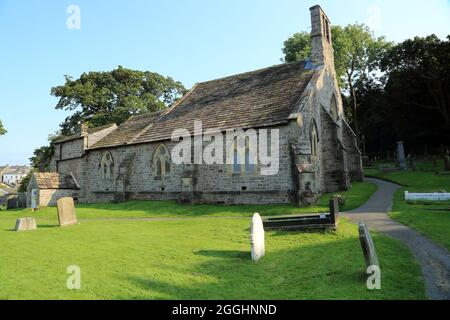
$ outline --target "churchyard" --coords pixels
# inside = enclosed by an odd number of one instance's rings
[[[365,263],[358,237],[358,226],[342,218],[337,231],[291,232],[268,231],[265,235],[265,256],[257,263],[251,260],[249,236],[251,217],[255,211],[264,216],[295,214],[306,212],[327,212],[330,195],[324,195],[317,206],[309,208],[299,208],[289,205],[249,206],[217,206],[207,205],[185,206],[170,202],[137,201],[119,204],[105,204],[77,205],[77,217],[79,224],[60,228],[56,208],[46,208],[33,212],[29,209],[1,211],[0,216],[0,239],[2,243],[2,262],[0,270],[1,299],[421,299],[425,297],[419,269],[407,248],[398,241],[376,233],[372,233],[382,271],[382,290],[369,290],[366,285]],[[377,188],[369,183],[356,183],[352,190],[345,193],[346,205],[341,210],[353,209],[364,203]],[[66,285],[69,266],[79,266],[81,274],[81,289],[69,290]],[[22,217],[34,217],[37,222],[37,231],[13,232],[16,219]]]
[[[393,207],[389,217],[399,222],[407,225],[450,250],[450,201],[405,201],[405,191],[412,192],[430,193],[439,192],[450,192],[450,171],[445,171],[443,159],[436,161],[430,158],[418,161],[415,170],[411,168],[404,171],[384,172],[378,169],[380,165],[394,166],[393,164],[385,163],[378,163],[374,165],[374,168],[366,170],[366,174],[375,177],[391,181],[403,186],[395,193]]]

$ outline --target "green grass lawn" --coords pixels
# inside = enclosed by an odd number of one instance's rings
[[[419,268],[406,247],[397,241],[378,234],[373,235],[382,270],[381,290],[371,291],[366,288],[365,265],[359,242],[357,226],[343,219],[337,232],[266,232],[266,255],[258,264],[250,260],[249,228],[252,212],[257,211],[267,214],[283,214],[300,212],[289,206],[191,206],[182,206],[169,202],[133,202],[124,204],[78,206],[78,217],[87,218],[78,225],[62,228],[57,227],[56,212],[51,208],[36,212],[38,230],[19,233],[12,231],[17,217],[32,215],[29,210],[0,212],[0,240],[2,247],[0,270],[0,299],[424,299],[424,290]],[[357,184],[347,195],[347,206],[359,206],[375,190],[371,184]],[[81,290],[66,289],[67,268],[70,264],[81,267]],[[113,217],[164,217],[193,217],[187,220],[162,221],[98,219]],[[310,209],[318,211],[325,209],[329,195],[325,195],[318,206]],[[224,218],[230,216],[238,219]]]
[[[430,202],[422,201],[408,202],[404,200],[404,192],[438,192],[445,191],[450,192],[450,175],[437,175],[435,172],[443,171],[443,163],[439,162],[437,168],[434,168],[431,162],[418,162],[418,171],[406,170],[408,171],[393,172],[384,174],[375,169],[371,170],[366,174],[399,183],[404,186],[397,191],[394,197],[394,204],[390,215],[394,219],[413,228],[433,240],[441,244],[450,250],[450,202]]]
[[[266,256],[257,264],[250,260],[249,230],[250,219],[210,219],[200,218],[181,221],[87,221],[75,226],[63,228],[55,227],[56,221],[44,221],[37,231],[17,233],[10,230],[13,219],[0,219],[0,237],[2,244],[2,261],[0,270],[1,298],[6,299],[420,299],[425,297],[419,269],[407,249],[397,241],[378,235],[374,236],[382,271],[382,290],[370,292],[365,285],[364,262],[355,225],[343,221],[337,233],[285,233],[267,232],[266,237]],[[81,291],[66,290],[66,268],[70,265],[78,265],[81,269]]]
[[[292,204],[258,205],[223,206],[201,205],[190,206],[180,205],[173,201],[132,201],[116,204],[107,203],[91,204],[77,204],[77,216],[79,219],[100,218],[160,218],[213,216],[220,217],[251,217],[253,213],[257,212],[265,216],[285,214],[329,212],[328,202],[333,194],[327,194],[321,197],[317,205],[303,208],[299,208]],[[376,191],[376,185],[365,182],[358,182],[353,184],[351,191],[341,192],[346,198],[346,204],[339,211],[351,210],[360,206],[367,201],[370,196]],[[28,216],[33,216],[39,219],[51,218],[56,216],[56,207],[43,208],[34,213],[29,210],[10,210],[6,212],[2,211],[0,214],[5,217],[22,217],[24,214]]]

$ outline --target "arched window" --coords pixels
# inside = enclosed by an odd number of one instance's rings
[[[339,116],[338,111],[336,99],[335,95],[333,94],[331,98],[330,105],[330,112],[334,120],[337,121],[339,120]]]
[[[153,157],[153,161],[154,173],[156,177],[163,177],[171,173],[171,163],[170,154],[168,150],[164,144],[160,144],[157,148],[155,152]]]
[[[108,151],[107,151],[103,153],[100,165],[100,170],[101,170],[100,174],[102,179],[111,179],[113,176],[114,163],[113,158],[110,152]]]
[[[318,136],[317,127],[314,120],[311,123],[310,136],[311,150],[311,154],[313,157],[317,157],[318,140]]]
[[[256,167],[256,150],[250,147],[250,139],[246,136],[245,143],[245,153],[243,152],[244,148],[238,148],[238,138],[235,138],[235,142],[233,144],[233,161],[232,170],[233,174],[250,173],[255,173]]]

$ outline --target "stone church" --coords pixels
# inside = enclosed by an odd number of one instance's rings
[[[293,203],[307,205],[315,202],[321,194],[349,189],[352,181],[363,180],[361,154],[356,143],[356,137],[345,118],[334,63],[330,21],[319,5],[310,8],[312,27],[311,37],[312,47],[312,56],[304,61],[279,65],[205,82],[198,83],[174,105],[164,110],[149,114],[134,116],[119,126],[113,124],[97,128],[82,126],[80,134],[63,138],[56,142],[51,166],[53,172],[50,176],[57,195],[59,185],[66,188],[61,194],[72,195],[81,202],[101,202],[135,200],[177,200],[187,203],[244,204]],[[192,130],[194,121],[202,121],[203,129],[217,128],[222,131],[239,128],[244,129],[276,128],[279,133],[279,169],[276,175],[260,175],[261,165],[197,164],[174,164],[170,154],[177,142],[171,140],[171,133],[180,127]],[[36,182],[40,179],[42,185],[46,185],[45,176],[30,182],[29,190],[39,188]],[[46,204],[54,204],[56,197]]]

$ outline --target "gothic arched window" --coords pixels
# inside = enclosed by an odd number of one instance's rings
[[[168,150],[164,144],[160,144],[157,148],[155,152],[153,157],[153,161],[154,173],[156,177],[163,177],[171,173],[171,165],[170,154]]]
[[[256,169],[256,150],[250,147],[250,139],[247,137],[245,140],[245,147],[239,148],[238,145],[238,137],[233,144],[233,159],[232,172],[233,174],[250,173],[254,173]]]
[[[330,112],[332,116],[335,121],[338,121],[339,117],[337,105],[336,98],[334,94],[333,94],[331,98],[330,105]]]
[[[103,153],[101,160],[100,166],[100,170],[101,178],[104,179],[111,179],[113,176],[114,162],[111,153],[107,151]]]

